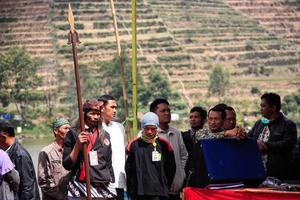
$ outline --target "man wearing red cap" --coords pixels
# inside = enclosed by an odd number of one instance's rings
[[[71,129],[66,136],[64,144],[63,165],[67,170],[71,170],[72,175],[68,188],[68,199],[86,199],[85,168],[83,160],[82,144],[87,143],[87,149],[89,160],[89,164],[91,188],[91,197],[97,199],[115,200],[116,192],[110,183],[114,181],[114,176],[111,157],[112,157],[112,152],[109,134],[103,130],[100,115],[101,107],[102,107],[101,103],[95,100],[87,100],[83,105],[85,128],[86,131],[80,132],[79,124],[77,127]]]

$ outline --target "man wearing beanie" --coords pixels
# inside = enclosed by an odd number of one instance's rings
[[[108,133],[104,131],[102,127],[101,114],[100,112],[103,107],[103,103],[96,100],[87,100],[83,106],[84,115],[85,131],[81,131],[78,123],[77,127],[71,129],[66,136],[64,143],[63,161],[63,165],[67,170],[71,170],[72,176],[69,181],[67,199],[74,200],[85,200],[87,196],[86,185],[85,164],[84,166],[82,146],[86,142],[88,156],[91,187],[91,197],[95,199],[116,200],[116,189],[110,184],[114,182],[114,175],[112,165],[112,154],[110,138]]]
[[[55,139],[53,143],[45,147],[39,152],[38,163],[38,183],[42,191],[42,199],[47,200],[66,199],[67,187],[69,180],[69,171],[65,169],[62,165],[62,161],[64,144],[64,139],[66,135],[70,129],[70,124],[68,120],[64,118],[58,118],[53,122],[52,126]]]
[[[141,137],[132,140],[127,147],[127,152],[128,156],[126,161],[125,168],[127,179],[127,190],[132,200],[168,200],[169,190],[173,181],[176,169],[175,159],[172,147],[166,140],[159,137],[157,133],[159,122],[158,116],[155,113],[149,112],[142,117],[141,125],[142,129]]]

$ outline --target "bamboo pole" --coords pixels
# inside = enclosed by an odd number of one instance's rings
[[[110,4],[112,13],[114,29],[116,42],[117,44],[118,62],[119,62],[120,70],[121,74],[120,74],[122,86],[122,90],[124,102],[125,115],[125,119],[126,125],[125,124],[126,131],[128,135],[128,138],[131,138],[130,127],[128,126],[127,119],[129,114],[128,111],[128,100],[126,88],[125,75],[125,71],[122,59],[122,52],[118,30],[116,15],[114,4],[114,0],[110,0]]]
[[[132,98],[132,103],[133,121],[133,134],[137,134],[137,46],[136,27],[136,0],[132,0],[131,2],[132,10],[132,93],[133,91]]]
[[[75,30],[74,21],[74,17],[72,11],[71,6],[69,3],[68,18],[70,26],[70,31],[68,36],[69,42],[67,43],[72,44],[72,49],[74,65],[75,73],[76,85],[78,108],[80,125],[81,131],[85,131],[85,126],[83,112],[82,98],[81,94],[80,81],[80,75],[78,61],[77,51],[76,44],[80,43],[79,40],[78,34]],[[86,180],[87,199],[89,200],[93,199],[91,197],[91,187],[90,180],[89,165],[87,151],[87,144],[83,144],[83,150],[84,160]]]

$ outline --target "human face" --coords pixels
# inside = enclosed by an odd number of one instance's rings
[[[158,115],[159,119],[159,123],[162,124],[169,124],[171,120],[171,112],[168,104],[164,103],[162,103],[157,105],[157,108],[155,112]]]
[[[0,132],[0,149],[5,150],[8,148],[8,145],[6,141],[7,141],[7,137],[8,137],[5,132],[1,131]]]
[[[224,125],[224,120],[222,118],[222,113],[220,112],[214,111],[210,111],[208,117],[208,121],[209,129],[213,132],[217,132],[222,131],[223,123]]]
[[[68,132],[69,132],[71,126],[68,124],[64,124],[66,125],[63,125],[55,129],[54,130],[55,137],[58,139],[62,139],[63,140]]]
[[[193,112],[189,114],[189,121],[191,128],[198,130],[202,128],[203,128],[204,122],[205,124],[205,119],[202,119],[199,112]]]
[[[269,105],[265,99],[262,99],[261,102],[260,107],[261,115],[266,118],[269,119],[270,119],[270,118],[272,115],[275,109],[275,106],[273,106]]]
[[[148,125],[146,126],[145,126],[143,130],[144,134],[145,134],[149,137],[152,138],[156,136],[157,134],[157,127],[152,125]]]
[[[100,120],[100,112],[96,110],[91,110],[93,111],[89,111],[86,116],[86,124],[90,127],[97,126],[97,125]]]
[[[105,105],[102,111],[102,116],[104,120],[108,122],[116,118],[117,110],[117,102],[114,100],[109,100]]]
[[[236,124],[236,115],[234,111],[230,110],[226,110],[226,118],[224,122],[224,129],[227,130],[231,130],[231,129],[235,128]]]

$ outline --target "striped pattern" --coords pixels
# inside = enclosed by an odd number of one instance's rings
[[[112,198],[116,197],[116,191],[115,189],[111,183],[107,184],[109,185],[102,184],[102,186],[99,186],[95,187],[91,185],[91,197],[94,198]],[[69,182],[68,193],[68,197],[85,197],[87,196],[86,187],[86,183],[79,182],[75,181],[71,181]]]

